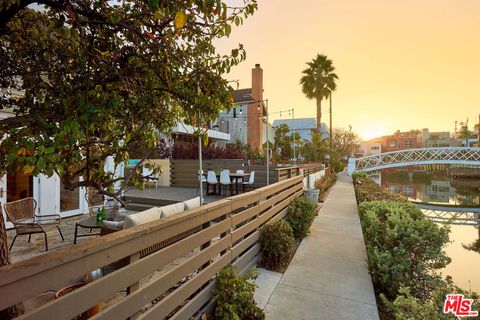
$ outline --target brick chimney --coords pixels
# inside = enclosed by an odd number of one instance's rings
[[[248,123],[248,136],[247,141],[250,146],[254,149],[262,150],[262,146],[263,120],[257,117],[263,114],[263,103],[261,102],[263,99],[263,71],[259,64],[256,64],[252,71],[252,100],[257,101],[248,105],[248,116],[249,114]],[[257,109],[260,104],[260,110]]]

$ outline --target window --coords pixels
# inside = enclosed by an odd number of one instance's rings
[[[391,148],[393,148],[397,147],[397,145],[396,141],[392,140],[388,142],[388,146]]]
[[[372,151],[378,151],[380,149],[379,146],[371,146],[370,149]]]
[[[415,143],[411,140],[404,140],[403,142],[403,146],[407,148],[412,148],[414,144]]]

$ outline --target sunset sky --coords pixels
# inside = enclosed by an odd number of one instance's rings
[[[318,53],[326,54],[333,62],[339,77],[338,88],[333,97],[334,127],[346,127],[350,126],[364,138],[390,133],[397,130],[421,129],[427,127],[431,130],[454,131],[454,120],[463,121],[469,118],[470,127],[477,122],[480,106],[480,0],[416,0],[396,1],[374,0],[259,0],[259,10],[254,16],[249,18],[244,25],[234,30],[229,39],[218,42],[218,51],[223,52],[241,42],[247,50],[247,60],[237,67],[226,77],[230,80],[240,80],[240,88],[251,87],[251,68],[259,62],[264,70],[264,97],[269,99],[270,111],[282,110],[295,107],[297,117],[315,117],[315,102],[304,97],[299,82],[305,63],[310,60]],[[322,122],[328,122],[328,102],[323,102]]]

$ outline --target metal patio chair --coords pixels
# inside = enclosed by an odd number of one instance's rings
[[[9,248],[10,251],[18,235],[29,235],[28,243],[30,242],[32,234],[40,233],[44,233],[46,251],[48,251],[48,246],[47,235],[44,229],[46,227],[57,227],[63,242],[65,240],[59,226],[61,220],[60,215],[56,214],[48,215],[36,215],[37,202],[32,197],[27,198],[11,202],[4,204],[5,212],[9,220],[13,223],[16,234]]]

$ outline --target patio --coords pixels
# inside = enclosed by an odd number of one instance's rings
[[[126,197],[141,203],[134,203],[126,208],[131,208],[124,211],[124,214],[130,214],[145,210],[154,206],[160,206],[183,201],[194,198],[199,196],[196,188],[172,187],[159,187],[157,188],[147,188],[143,190],[134,189],[126,192]],[[30,243],[28,241],[28,236],[18,236],[10,252],[11,261],[16,262],[46,253],[43,234],[33,234]],[[62,219],[60,227],[66,241],[62,240],[57,230],[54,228],[47,230],[49,252],[57,250],[64,247],[73,245],[76,222],[89,217],[88,214],[84,214]],[[209,195],[204,198],[204,204],[213,202],[224,198],[224,196],[214,195]],[[15,235],[15,229],[7,230],[8,242],[10,245]],[[94,235],[90,237],[81,237],[77,238],[77,244],[96,238],[97,236]],[[78,227],[78,234],[85,234],[89,233],[89,229]],[[98,230],[93,229],[91,234],[98,233]]]

